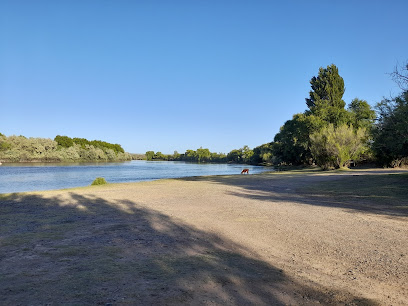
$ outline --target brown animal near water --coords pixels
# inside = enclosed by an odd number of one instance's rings
[[[247,169],[243,169],[241,172],[241,174],[245,174],[245,173],[249,174],[249,169],[245,168]]]

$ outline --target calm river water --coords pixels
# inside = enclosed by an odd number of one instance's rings
[[[264,171],[271,170],[271,168],[257,166],[230,164],[199,164],[179,162],[167,162],[132,161],[120,163],[69,164],[4,164],[0,166],[0,193],[7,193],[29,191],[58,189],[85,186],[90,185],[96,177],[104,177],[109,183],[130,182],[146,181],[167,178],[175,178],[193,176],[235,174],[239,174],[243,168],[249,168],[250,174],[259,173]]]

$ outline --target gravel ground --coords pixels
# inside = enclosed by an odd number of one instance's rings
[[[379,209],[370,210],[366,200],[329,198],[308,191],[308,186],[355,175],[375,175],[387,172],[380,170],[366,170],[342,173],[324,172],[199,177],[139,183],[106,185],[68,190],[18,194],[0,200],[4,227],[0,234],[0,303],[4,305],[75,304],[105,305],[128,304],[153,305],[196,304],[207,305],[314,305],[318,304],[377,305],[408,305],[408,219],[406,209],[397,213]]]

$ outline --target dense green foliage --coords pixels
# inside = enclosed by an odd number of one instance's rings
[[[374,139],[373,148],[377,161],[382,165],[396,167],[408,165],[408,62],[400,67],[396,66],[394,71],[391,75],[393,79],[401,89],[402,93],[396,97],[389,99],[385,99],[377,104],[376,108],[378,115],[378,119],[373,132]]]
[[[67,136],[62,136],[58,135],[54,138],[54,142],[55,140],[59,146],[66,148],[68,148],[74,145],[74,143],[72,139],[71,138]]]
[[[101,177],[97,177],[92,183],[91,185],[102,185],[107,184],[107,180],[106,182],[105,178]]]
[[[346,121],[347,115],[344,108],[346,104],[342,99],[345,91],[344,82],[343,78],[339,75],[338,68],[333,64],[324,68],[320,67],[318,77],[312,77],[310,82],[312,89],[309,93],[309,98],[306,98],[306,103],[309,109],[309,113],[316,116],[322,120],[335,125],[341,124]]]
[[[355,98],[351,102],[348,107],[348,112],[349,118],[348,122],[352,124],[356,129],[360,128],[364,128],[368,130],[372,129],[374,126],[374,121],[376,117],[376,113],[366,101]]]
[[[311,152],[317,165],[324,169],[347,167],[350,161],[358,159],[362,154],[368,150],[368,147],[364,140],[366,136],[366,130],[363,128],[359,128],[355,131],[352,126],[345,124],[336,127],[332,124],[329,124],[328,126],[310,135],[311,145]]]
[[[378,161],[383,165],[396,167],[408,164],[408,91],[405,91],[398,97],[391,99],[385,99],[377,104],[376,108],[379,114],[378,120],[374,132],[374,139],[373,148]]]
[[[244,146],[243,148],[232,150],[227,156],[227,161],[235,163],[248,163],[251,161],[251,157],[252,157],[254,153],[253,152],[248,146]]]
[[[250,159],[250,163],[255,165],[260,164],[273,164],[275,160],[273,155],[272,152],[273,147],[273,143],[267,143],[254,148],[253,150],[253,154]]]
[[[110,149],[114,151],[116,153],[125,153],[124,149],[118,144],[113,144],[106,142],[98,140],[94,140],[90,141],[84,138],[75,138],[71,139],[70,137],[57,135],[54,140],[58,143],[59,146],[67,148],[74,146],[74,144],[79,144],[82,148],[86,148],[86,146],[92,146],[96,148],[101,148],[102,150],[106,149]]]
[[[149,161],[153,160],[155,153],[154,155],[154,151],[147,151],[145,154],[147,160]]]
[[[75,141],[66,136],[58,136],[53,140],[45,138],[27,138],[23,136],[11,136],[7,137],[3,135],[0,138],[0,161],[5,162],[28,162],[32,161],[51,162],[74,162],[97,161],[118,161],[131,160],[130,154],[124,152],[120,145],[113,145],[100,141],[88,141],[88,143],[82,145],[75,143]]]
[[[272,153],[275,157],[277,164],[301,164],[308,163],[311,159],[309,136],[311,129],[312,131],[311,125],[312,123],[310,119],[313,116],[307,116],[304,114],[295,114],[292,120],[289,120],[281,127],[280,132],[275,135],[274,142],[272,145]]]

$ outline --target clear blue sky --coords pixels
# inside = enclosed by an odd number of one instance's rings
[[[52,138],[59,134],[118,143],[128,152],[143,153],[149,150],[170,153],[203,147],[215,152],[227,152],[245,145],[253,147],[272,141],[279,128],[296,113],[305,111],[311,77],[318,74],[319,67],[335,64],[345,81],[346,91],[344,98],[347,104],[355,97],[366,100],[373,105],[384,97],[398,94],[399,90],[386,73],[392,72],[396,64],[408,61],[407,1],[261,1],[213,0],[159,1],[90,0],[42,1],[0,0],[0,132],[7,135]]]

